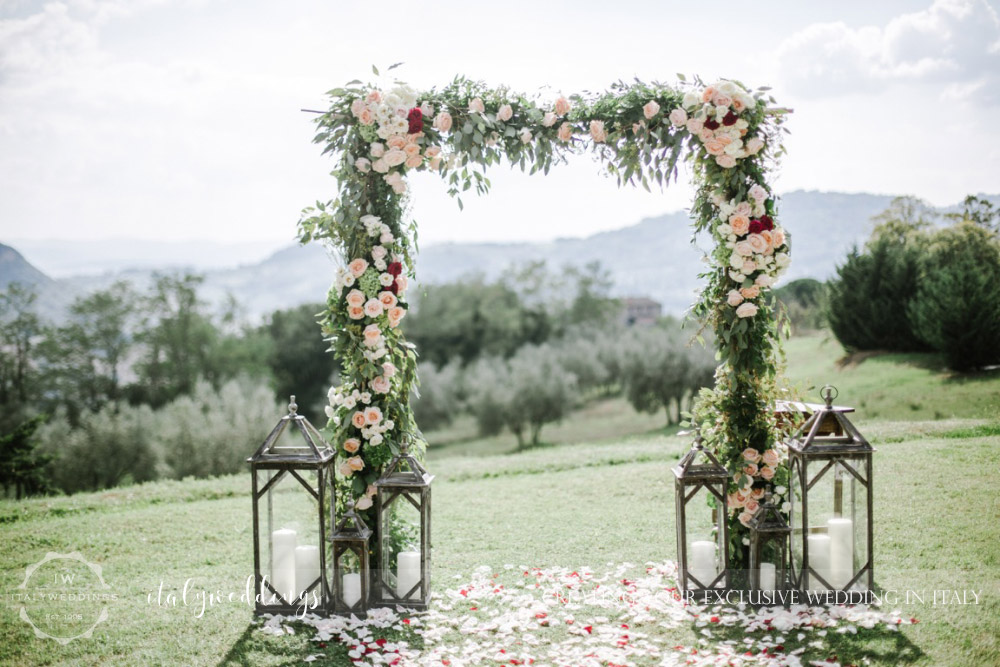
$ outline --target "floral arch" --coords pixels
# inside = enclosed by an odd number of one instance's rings
[[[780,135],[787,110],[778,108],[765,87],[751,91],[733,80],[706,85],[698,78],[687,82],[681,75],[678,87],[639,81],[613,84],[605,93],[568,96],[547,102],[503,88],[494,88],[460,77],[441,90],[417,91],[400,82],[387,89],[355,81],[329,92],[330,108],[317,118],[319,131],[314,140],[337,157],[338,198],[306,209],[299,223],[301,242],[320,240],[338,249],[345,262],[329,292],[321,326],[342,366],[342,384],[329,390],[328,431],[342,461],[341,473],[360,509],[370,511],[375,479],[408,433],[423,442],[407,400],[416,383],[416,349],[405,341],[400,325],[407,312],[406,291],[414,270],[417,227],[406,220],[407,172],[426,169],[441,174],[461,207],[461,194],[474,187],[479,194],[490,190],[484,169],[505,159],[524,170],[545,173],[572,152],[591,151],[621,185],[665,186],[676,177],[679,159],[690,161],[697,191],[692,211],[694,232],[708,232],[715,243],[703,275],[708,282],[692,312],[714,330],[719,362],[714,390],[703,390],[695,403],[693,421],[733,473],[730,489],[733,541],[740,539],[755,497],[787,481],[787,471],[775,458],[775,421],[771,410],[780,334],[768,290],[789,263],[789,240],[776,221],[775,199],[766,180],[769,169],[783,152]],[[766,456],[748,466],[743,454],[748,448]]]

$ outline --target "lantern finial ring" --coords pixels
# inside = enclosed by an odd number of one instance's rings
[[[290,415],[296,415],[298,406],[296,402],[296,396],[291,394],[290,398],[290,402],[288,407]]]
[[[839,391],[832,385],[828,384],[822,388],[821,392],[821,396],[825,399],[826,403],[826,407],[832,407],[832,401],[839,395]]]

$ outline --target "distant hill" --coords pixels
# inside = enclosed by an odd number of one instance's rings
[[[417,284],[431,284],[454,280],[474,273],[493,279],[510,266],[530,260],[545,260],[551,269],[599,261],[612,273],[615,295],[649,296],[663,303],[665,313],[681,314],[692,302],[699,288],[697,275],[702,269],[702,251],[690,242],[689,219],[684,211],[646,219],[630,226],[581,238],[569,238],[540,243],[444,243],[422,247],[417,262]],[[894,197],[883,195],[797,191],[781,196],[779,218],[792,237],[793,261],[785,282],[800,277],[829,278],[854,244],[862,243],[872,231],[871,218],[885,209]],[[233,268],[208,271],[202,294],[211,303],[221,305],[231,293],[254,320],[276,309],[324,300],[337,264],[319,244],[307,246],[290,245],[262,260]],[[121,277],[133,281],[141,288],[148,283],[152,271],[145,267],[127,271],[109,271],[102,274],[57,280],[45,286],[43,299],[53,304],[68,303],[72,296],[102,287]],[[163,267],[183,265],[182,261],[164,256]],[[998,194],[987,197],[1000,205]]]
[[[8,245],[0,244],[0,289],[6,288],[8,284],[15,282],[25,285],[37,286],[41,288],[53,280],[31,264],[16,250]]]

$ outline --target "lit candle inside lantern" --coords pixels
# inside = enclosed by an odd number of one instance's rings
[[[854,546],[853,539],[853,525],[851,519],[843,518],[832,518],[827,521],[830,540],[830,584],[838,589],[843,589],[850,581],[854,573],[853,550]]]
[[[295,600],[296,574],[296,567],[295,552],[297,540],[296,531],[291,529],[280,529],[272,532],[271,583],[275,590],[290,603]]]
[[[397,576],[396,595],[402,598],[406,596],[410,589],[417,585],[421,578],[421,552],[411,551],[406,552],[400,552],[397,557]],[[420,595],[419,588],[409,599],[419,599]]]
[[[349,607],[353,607],[361,598],[361,576],[357,573],[348,573],[343,575],[343,600]]]
[[[831,539],[829,535],[825,534],[809,534],[808,539],[809,561],[810,568],[825,580],[829,582],[830,574],[830,547]],[[810,576],[809,587],[809,591],[825,591],[826,589],[819,581]]]
[[[702,540],[698,541],[694,541],[691,546],[691,561],[688,568],[690,573],[705,587],[710,587],[717,575],[716,562],[716,545],[713,541]]]
[[[759,588],[763,591],[771,591],[775,590],[776,572],[775,564],[766,562],[760,564],[759,579]]]
[[[311,545],[303,545],[295,547],[296,584],[298,588],[296,595],[301,594],[319,578],[320,574],[320,560],[319,547]]]

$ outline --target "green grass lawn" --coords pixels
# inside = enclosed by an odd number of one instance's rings
[[[213,604],[200,616],[199,592],[241,593],[253,564],[248,474],[220,479],[156,483],[70,497],[0,502],[0,584],[6,601],[0,610],[0,661],[4,664],[298,664],[316,648],[307,632],[275,639],[251,630],[252,611],[238,601]],[[869,631],[850,636],[830,634],[808,648],[805,658],[822,661],[835,654],[845,664],[1000,665],[1000,429],[997,425],[997,377],[956,381],[922,358],[876,358],[840,371],[831,362],[839,355],[819,339],[795,339],[788,346],[793,379],[801,384],[837,383],[844,403],[859,406],[858,421],[876,446],[876,584],[882,588],[925,591],[925,601],[899,606],[904,615],[920,621],[898,633]],[[500,453],[513,446],[502,438],[485,446],[492,454],[478,457],[475,440],[457,438],[434,453],[435,590],[442,591],[483,564],[501,570],[504,565],[603,569],[607,563],[662,561],[675,558],[671,466],[689,443],[662,429],[662,416],[635,416],[624,403],[612,401],[542,434],[549,445],[515,453]],[[117,599],[109,603],[109,618],[88,638],[62,645],[34,637],[11,596],[26,570],[50,551],[78,551],[100,565]],[[980,590],[978,605],[933,605],[933,589]],[[664,630],[671,642],[690,645],[700,637],[701,627]],[[331,647],[326,664],[349,664],[345,649]],[[178,595],[175,605],[155,603],[161,582],[164,592]],[[721,627],[710,632],[710,642],[730,638]],[[180,597],[187,581],[188,605]],[[904,399],[922,403],[911,409]]]

